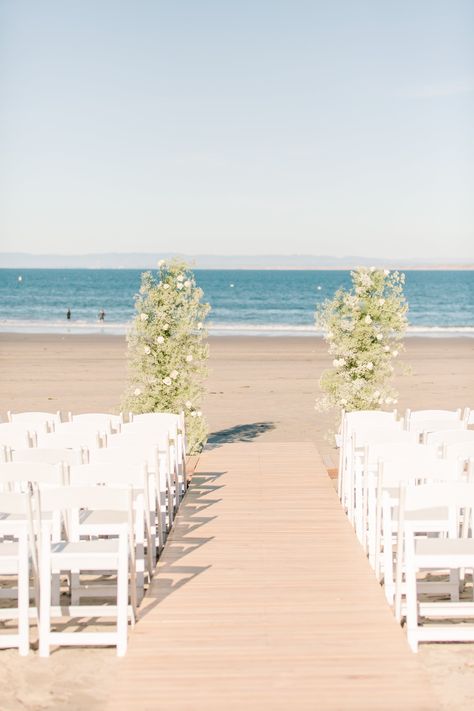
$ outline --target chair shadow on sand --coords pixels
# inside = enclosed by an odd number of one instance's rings
[[[236,425],[230,428],[212,432],[209,436],[205,449],[210,450],[214,449],[226,443],[247,442],[251,442],[268,431],[275,429],[275,423],[271,422],[255,422],[246,424]]]

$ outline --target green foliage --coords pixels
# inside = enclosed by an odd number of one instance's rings
[[[193,454],[201,450],[207,436],[207,426],[201,412],[201,402],[204,391],[203,382],[207,374],[206,361],[208,357],[208,347],[204,340],[206,334],[204,322],[211,306],[202,302],[203,292],[196,285],[193,272],[187,264],[178,260],[169,263],[159,262],[156,277],[150,271],[142,274],[141,288],[135,302],[136,315],[131,330],[128,335],[130,386],[125,398],[124,407],[134,413],[162,412],[185,413],[188,444],[188,453]]]
[[[329,345],[329,353],[334,357],[333,368],[324,372],[319,383],[324,396],[316,401],[316,409],[323,410],[342,408],[348,411],[379,408],[385,405],[394,405],[397,401],[397,394],[391,383],[394,370],[393,361],[403,349],[403,344],[399,343],[405,333],[407,322],[406,314],[408,307],[403,294],[404,274],[372,268],[360,268],[352,272],[352,289],[339,289],[331,300],[325,302],[316,313],[316,326],[325,333],[325,338]]]

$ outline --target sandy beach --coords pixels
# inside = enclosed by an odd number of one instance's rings
[[[208,393],[203,409],[212,433],[211,440],[239,441],[257,438],[274,442],[311,441],[317,444],[328,467],[335,465],[337,454],[327,433],[333,425],[333,416],[316,412],[314,408],[320,374],[330,364],[325,343],[318,338],[259,338],[223,337],[210,339],[211,355],[209,369]],[[127,375],[125,338],[117,336],[102,336],[0,334],[0,376],[1,380],[0,415],[5,421],[7,410],[40,410],[68,412],[119,411]],[[116,660],[114,650],[60,649],[47,660],[41,660],[34,654],[23,660],[15,650],[1,650],[0,655],[0,711],[15,711],[19,709],[92,709],[101,707],[106,685],[113,677]],[[400,393],[398,408],[474,407],[474,338],[408,338],[402,364],[411,368],[411,374],[396,374],[396,384]],[[434,645],[422,645],[420,656],[438,696],[440,709],[471,709],[474,703],[474,644]]]

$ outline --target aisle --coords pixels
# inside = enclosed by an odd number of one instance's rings
[[[232,709],[286,711],[348,709],[400,710],[438,708],[415,656],[411,653],[345,517],[313,443],[255,443],[225,444],[204,453],[161,559],[158,572],[143,607],[142,618],[132,634],[129,653],[119,664],[108,708],[115,711],[150,710],[225,711]]]

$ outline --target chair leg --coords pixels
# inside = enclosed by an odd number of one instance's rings
[[[40,603],[39,626],[39,657],[48,657],[50,650],[50,638],[51,592],[51,562],[50,537],[43,535],[43,540],[41,560],[40,581]]]
[[[117,577],[117,656],[121,657],[125,655],[127,650],[128,616],[128,560],[127,537],[123,533],[120,537],[118,566]]]
[[[18,624],[19,646],[19,654],[22,656],[27,656],[29,652],[29,578],[28,545],[26,536],[21,536],[19,544],[19,555],[18,580]]]

